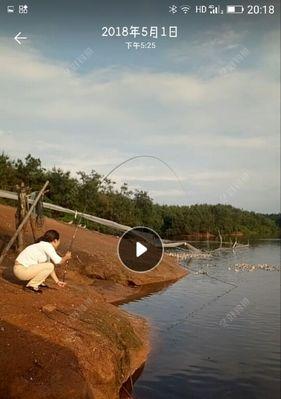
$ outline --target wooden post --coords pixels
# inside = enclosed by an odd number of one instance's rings
[[[36,230],[35,221],[33,215],[31,215],[29,219],[30,223],[31,230],[32,232],[34,244],[36,241]],[[27,211],[29,211],[30,207],[29,201],[30,197],[30,193],[27,197]]]
[[[26,215],[18,227],[15,233],[9,242],[4,249],[1,255],[0,260],[0,265],[2,262],[9,250],[12,246],[25,225],[28,221],[31,215],[33,210],[41,197],[45,191],[45,190],[49,183],[49,181],[47,181],[44,185],[43,187],[38,194],[30,208]]]
[[[28,189],[23,182],[18,187],[17,185],[18,199],[18,204],[15,218],[16,220],[16,228],[19,228],[18,227],[24,219],[28,211],[29,205],[28,207],[28,202],[27,195]],[[17,252],[21,252],[23,250],[24,246],[24,234],[25,228],[23,228],[19,233],[17,239]]]

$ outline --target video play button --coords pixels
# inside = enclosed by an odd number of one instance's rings
[[[159,264],[163,256],[163,245],[160,236],[152,229],[145,227],[136,227],[125,232],[119,241],[118,248],[118,252],[119,258],[123,265],[132,271],[139,272],[146,272],[151,270]]]
[[[147,247],[146,247],[139,242],[137,242],[136,245],[136,256],[137,258],[141,256],[142,255],[147,252]]]

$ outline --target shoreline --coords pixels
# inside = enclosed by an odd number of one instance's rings
[[[69,397],[80,399],[120,399],[130,387],[131,382],[144,366],[150,351],[150,327],[147,319],[128,313],[117,306],[164,289],[188,273],[174,261],[165,257],[158,270],[147,276],[136,276],[120,268],[119,263],[114,263],[116,238],[93,232],[81,231],[80,240],[72,253],[79,253],[67,274],[68,285],[64,290],[55,289],[53,285],[41,295],[27,294],[13,277],[11,271],[15,257],[11,250],[1,267],[0,290],[0,339],[2,348],[9,348],[0,355],[0,396],[6,399],[43,399],[48,398],[65,399]],[[0,247],[2,237],[6,241],[13,231],[14,208],[0,205]],[[72,234],[73,227],[47,218],[45,228],[52,226],[59,227],[66,239]],[[46,379],[50,372],[50,368],[54,369],[56,375],[60,376],[59,381]],[[71,382],[66,371],[71,363]],[[22,349],[17,348],[19,340]],[[28,230],[26,236],[31,237]]]

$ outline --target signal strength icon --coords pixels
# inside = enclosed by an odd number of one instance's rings
[[[184,5],[180,6],[180,8],[185,15],[189,13],[191,10],[191,6],[187,5]]]

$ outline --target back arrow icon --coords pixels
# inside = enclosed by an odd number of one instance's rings
[[[26,40],[27,38],[28,37],[21,36],[20,37],[21,33],[20,31],[14,38],[17,42],[17,43],[21,45],[22,44],[20,40]]]

